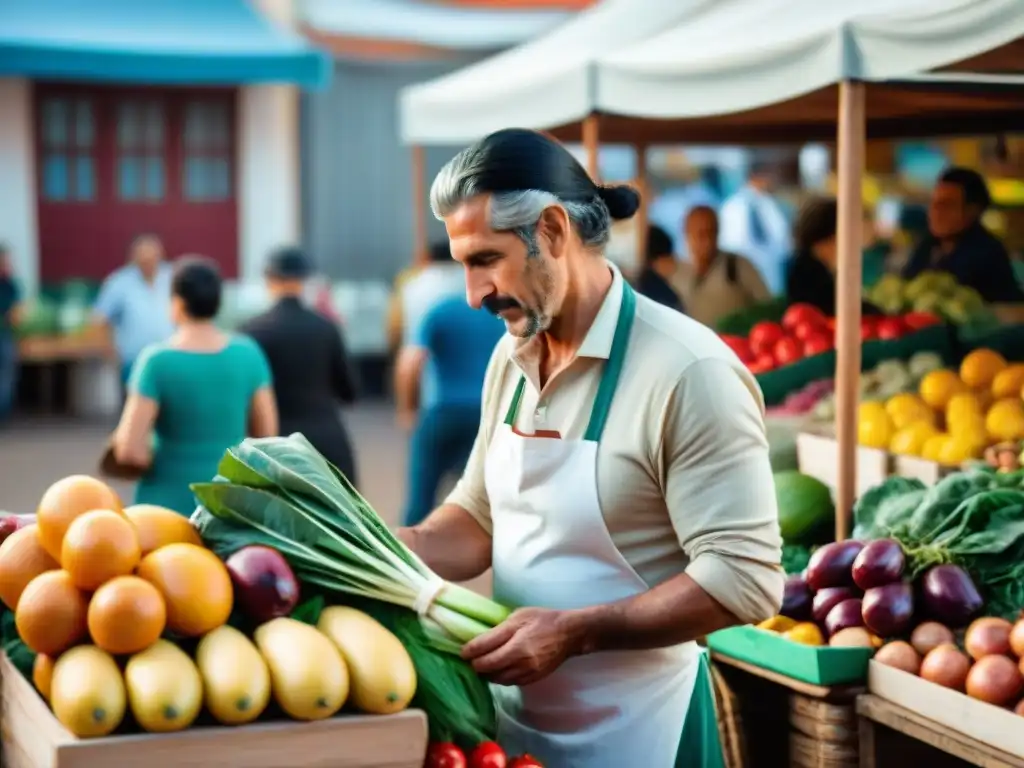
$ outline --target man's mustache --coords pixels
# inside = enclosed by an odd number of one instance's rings
[[[509,297],[503,297],[495,295],[491,295],[482,300],[482,307],[495,316],[501,312],[510,309],[521,309],[521,305],[515,300]]]

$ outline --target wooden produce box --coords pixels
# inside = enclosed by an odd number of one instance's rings
[[[795,768],[857,768],[859,759],[859,743],[856,714],[853,701],[842,704],[829,703],[793,692],[789,698],[789,722],[790,726],[789,743],[789,764]]]
[[[2,699],[2,765],[6,768],[179,768],[298,768],[421,768],[427,747],[427,721],[424,713],[414,709],[390,716],[345,715],[312,723],[278,722],[236,727],[200,727],[172,734],[144,734],[80,740],[69,733],[53,716],[45,702],[5,656],[0,656],[0,695]]]
[[[1021,717],[1008,710],[973,699],[959,692],[948,689],[872,660],[869,665],[868,691],[879,698],[887,700],[937,724],[943,728],[961,734],[998,750],[1024,762],[1024,730]]]
[[[918,479],[927,485],[933,484],[949,473],[957,471],[959,467],[949,467],[917,457],[895,455],[879,449],[856,446],[857,473],[856,482],[856,497],[860,496],[892,475]],[[838,472],[838,445],[834,436],[822,433],[802,432],[797,437],[797,453],[798,465],[801,472],[817,479],[835,491]]]

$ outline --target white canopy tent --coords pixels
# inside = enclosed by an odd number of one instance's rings
[[[546,129],[582,121],[594,111],[593,61],[606,52],[643,41],[675,25],[683,25],[715,5],[717,0],[604,0],[541,37],[443,77],[404,89],[400,98],[400,130],[404,142],[415,145],[463,145],[499,129],[511,126]]]
[[[904,0],[894,5],[891,0],[861,0],[857,4],[836,0],[723,0],[693,24],[682,24],[640,44],[611,51],[596,62],[595,111],[616,115],[658,119],[681,119],[717,116],[782,103],[845,80],[884,82],[932,71],[999,48],[1024,35],[1024,3],[1019,0]]]

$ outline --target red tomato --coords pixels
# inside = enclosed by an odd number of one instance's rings
[[[516,758],[509,764],[508,768],[543,768],[542,764],[535,758],[527,754]]]
[[[886,317],[877,322],[876,327],[876,334],[878,338],[888,340],[897,339],[903,336],[905,332],[905,328],[903,323],[899,317]]]
[[[424,768],[468,768],[464,753],[454,744],[445,742],[430,744],[427,753]]]
[[[826,327],[830,332],[834,333],[836,328],[836,319],[832,317],[827,318],[825,323]]]
[[[796,303],[789,306],[784,314],[781,323],[784,328],[791,330],[799,325],[806,324],[821,326],[825,323],[826,317],[818,308],[806,303]]]
[[[497,743],[490,741],[480,743],[473,751],[469,759],[470,768],[507,768],[507,758],[501,747]]]
[[[801,341],[805,341],[810,337],[826,332],[827,334],[827,327],[824,323],[818,324],[806,322],[795,325],[791,329],[792,335],[797,339]]]
[[[810,336],[803,341],[803,356],[809,357],[826,352],[833,348],[833,341],[830,335],[825,332],[819,332]]]
[[[873,318],[862,318],[860,332],[861,340],[866,341],[873,340],[878,338],[878,328],[876,323]]]
[[[783,329],[779,324],[768,321],[764,321],[758,323],[753,326],[749,334],[748,338],[751,348],[755,354],[760,354],[764,352],[769,352],[774,348],[775,344],[785,336]]]
[[[773,370],[776,366],[775,359],[769,353],[763,353],[754,357],[753,360],[747,363],[747,367],[755,376]]]
[[[904,315],[902,319],[905,326],[909,330],[914,331],[940,324],[942,320],[939,316],[929,312],[911,312]]]
[[[745,339],[739,336],[731,335],[721,335],[722,339],[740,359],[745,361],[751,358],[752,354],[749,342]]]
[[[802,358],[803,352],[800,342],[795,339],[787,337],[779,340],[776,344],[773,350],[774,357],[778,365],[788,365]]]

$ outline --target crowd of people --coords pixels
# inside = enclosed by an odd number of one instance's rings
[[[636,285],[643,294],[711,326],[728,316],[779,295],[791,303],[808,303],[834,316],[838,212],[836,200],[830,197],[811,198],[800,210],[790,236],[779,228],[781,209],[771,197],[770,184],[763,170],[757,170],[742,190],[723,204],[720,214],[704,203],[691,208],[681,223],[685,252],[683,260],[673,253],[671,235],[659,226],[649,227],[645,265]],[[867,285],[888,271],[910,279],[929,269],[951,273],[960,285],[972,288],[988,303],[1024,303],[1024,293],[1005,244],[986,227],[982,218],[992,203],[984,178],[971,169],[952,167],[941,174],[933,190],[924,228],[908,253],[902,253],[877,237],[870,216],[864,223],[864,278]],[[878,310],[865,302],[864,312],[877,314]]]

